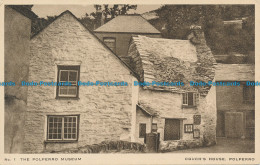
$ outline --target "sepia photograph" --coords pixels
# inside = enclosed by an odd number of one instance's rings
[[[4,163],[35,163],[69,161],[79,162],[82,158],[81,154],[92,155],[148,155],[152,154],[160,156],[184,154],[185,163],[190,164],[197,160],[215,163],[256,163],[256,137],[255,90],[260,84],[255,75],[255,51],[255,25],[256,21],[255,4],[90,4],[4,4],[4,45],[4,76],[0,86],[4,91],[4,145],[4,155],[26,154],[27,156],[18,160],[5,158]],[[254,155],[226,158],[218,155],[250,153]],[[38,154],[49,155],[46,157],[29,157]],[[219,154],[214,157],[204,157],[208,154]],[[192,158],[191,153],[198,155]],[[64,157],[56,157],[57,154]]]

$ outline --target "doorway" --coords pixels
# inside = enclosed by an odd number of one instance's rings
[[[180,140],[180,120],[176,119],[165,119],[164,137],[164,140]]]

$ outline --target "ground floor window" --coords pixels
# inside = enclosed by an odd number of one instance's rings
[[[63,141],[70,140],[77,140],[78,136],[78,125],[79,117],[78,115],[74,115],[66,116],[54,115],[56,116],[48,116],[47,119],[48,122],[47,127],[47,140],[59,140]]]
[[[180,120],[176,119],[165,119],[164,135],[164,140],[180,140],[180,132],[181,134],[180,127],[180,122],[181,124]]]

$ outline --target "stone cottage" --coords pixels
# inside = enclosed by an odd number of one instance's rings
[[[216,82],[236,83],[236,86],[216,86],[217,111],[217,137],[240,138],[254,138],[255,134],[255,87],[253,82],[255,82],[255,66],[251,64],[218,64],[216,70]]]
[[[101,41],[84,26],[78,20],[70,11],[65,11],[44,29],[32,37],[30,44],[29,78],[28,82],[70,82],[72,86],[49,86],[42,85],[28,87],[28,93],[26,119],[24,126],[24,131],[25,135],[24,142],[24,152],[29,153],[36,153],[61,150],[65,148],[75,148],[89,144],[99,143],[105,140],[133,140],[134,123],[137,100],[135,97],[137,92],[133,86],[133,82],[138,80],[135,77],[135,73],[123,62]],[[85,82],[127,82],[127,86],[109,86],[105,87],[100,85],[88,86],[79,85],[78,81]]]
[[[5,72],[4,81],[9,84],[4,87],[5,101],[5,115],[4,138],[4,153],[17,153],[22,152],[23,136],[24,114],[26,108],[27,98],[27,88],[20,85],[21,81],[28,81],[29,59],[29,46],[31,30],[31,19],[38,17],[33,12],[22,6],[11,5],[7,5],[4,9],[4,74]]]
[[[101,40],[115,53],[124,61],[128,61],[127,54],[129,43],[132,35],[143,35],[157,38],[161,37],[160,31],[159,31],[154,27],[145,19],[140,15],[134,14],[130,14],[128,15],[120,15],[95,30],[94,31],[95,35]]]
[[[191,28],[192,33],[188,36],[189,40],[177,40],[157,38],[151,38],[139,35],[132,37],[128,52],[130,59],[130,65],[139,76],[139,82],[147,83],[158,82],[173,82],[173,86],[153,85],[139,85],[138,103],[136,113],[136,125],[134,139],[139,142],[144,143],[145,134],[151,132],[156,132],[160,133],[160,149],[164,151],[207,145],[212,145],[216,143],[216,92],[214,86],[190,86],[189,81],[202,82],[214,81],[215,71],[214,67],[215,60],[209,48],[207,47],[203,32],[199,27],[195,26]],[[182,81],[184,85],[180,85]]]

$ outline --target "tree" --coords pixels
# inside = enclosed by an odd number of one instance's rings
[[[162,26],[164,22],[165,31],[158,28],[162,33],[163,38],[182,39],[186,39],[187,35],[190,32],[189,27],[192,25],[200,25],[204,31],[206,40],[209,47],[210,47],[214,54],[228,54],[233,52],[247,54],[249,52],[254,50],[254,38],[255,34],[254,23],[254,5],[165,5],[155,11],[160,18],[156,21],[152,21],[155,27],[157,27],[156,23],[159,22]],[[244,19],[243,29],[236,29],[231,27],[227,28],[224,24],[223,20],[229,20],[240,19]]]
[[[94,5],[96,11],[89,14],[95,18],[95,28],[99,27],[102,24],[107,22],[119,15],[123,15],[127,14],[128,11],[132,9],[135,10],[137,9],[137,5],[133,5],[126,4],[122,5],[115,5],[111,6],[107,5]],[[104,22],[101,22],[102,21]]]

